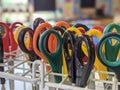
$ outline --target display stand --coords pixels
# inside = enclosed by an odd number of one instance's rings
[[[67,81],[67,77],[69,77],[65,74],[63,74],[53,73],[51,70],[47,72],[45,70],[46,65],[44,64],[42,60],[36,60],[33,62],[28,61],[30,60],[25,59],[24,55],[21,51],[17,51],[16,57],[12,58],[4,59],[4,63],[2,64],[0,64],[0,66],[4,66],[5,67],[5,71],[4,72],[0,72],[0,77],[10,80],[18,80],[24,82],[28,82],[32,84],[32,90],[46,90],[45,87],[53,87],[57,89],[55,90],[62,90],[60,89],[65,90],[98,90],[98,88],[95,89],[96,85],[93,89],[89,88],[89,84],[90,86],[91,82],[100,82],[105,83],[109,85],[111,84],[112,86],[111,85],[112,90],[117,90],[118,85],[120,85],[120,82],[117,82],[117,80],[114,73],[113,72],[109,72],[97,71],[93,70],[90,77],[88,81],[88,85],[84,88],[75,86],[76,85],[73,85],[68,81]],[[108,75],[112,74],[113,79],[111,80],[103,80],[97,79],[93,77],[95,73],[97,73],[110,74]],[[62,76],[63,78],[61,82],[59,83],[52,82],[49,80],[47,79],[51,76],[55,76],[54,75]],[[21,73],[9,72],[12,70],[16,70],[14,69],[19,69],[24,71]],[[25,67],[25,64],[29,63],[28,62],[32,64],[32,68],[29,67]],[[4,85],[2,85],[1,90],[6,90]],[[14,65],[11,66],[11,65],[7,63],[11,63],[9,62],[14,62]],[[20,66],[24,64],[24,67],[20,67]],[[14,87],[13,83],[10,83],[12,87],[13,85]],[[13,52],[12,52],[9,54],[13,55]],[[67,82],[68,82],[70,83],[64,83]],[[9,55],[7,54],[6,54],[4,55]],[[107,88],[107,87],[108,86],[104,87]],[[104,90],[109,90],[107,89],[106,89]],[[40,68],[37,68],[38,67]]]

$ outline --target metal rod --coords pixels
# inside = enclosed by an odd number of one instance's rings
[[[23,61],[18,64],[12,67],[8,70],[4,71],[6,72],[11,71],[13,69],[26,62],[27,61]]]

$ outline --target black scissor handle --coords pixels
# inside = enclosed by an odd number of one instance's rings
[[[39,17],[35,19],[33,23],[33,29],[36,30],[36,29],[39,25],[40,24],[45,22],[44,19],[43,19]]]
[[[75,81],[76,76],[75,63],[75,57],[74,53],[75,55],[74,45],[76,40],[75,39],[74,33],[71,31],[67,31],[64,33],[63,40],[63,48],[66,62],[67,66],[68,73],[68,77],[69,77],[72,83],[75,83],[76,79]],[[72,55],[69,54],[69,50],[71,50],[72,51]],[[69,47],[68,45],[69,43]]]
[[[3,45],[2,36],[0,32],[0,63],[3,63],[4,54]],[[1,84],[5,84],[5,78],[0,78],[1,80]],[[4,66],[0,66],[0,71],[4,72]]]
[[[88,31],[89,29],[86,25],[78,23],[73,26],[77,28],[80,27],[81,27],[85,29],[85,31]]]
[[[76,85],[81,87],[85,87],[87,84],[88,79],[89,77],[94,64],[95,58],[95,52],[94,45],[88,35],[83,34],[83,35],[80,36],[77,40],[75,44],[75,49],[76,53],[75,51],[76,65]],[[80,58],[81,53],[79,53],[83,51],[82,50],[81,48],[83,40],[86,44],[86,46],[88,50],[88,61],[86,65],[85,66],[82,62],[81,64],[82,61],[82,58]]]
[[[37,59],[38,59],[38,58],[33,49],[32,44],[33,43],[31,39],[33,38],[34,31],[30,28],[28,27],[24,28],[19,32],[18,38],[18,42],[19,46],[23,52],[27,53],[28,54],[31,61],[33,61]],[[32,49],[28,50],[25,45],[24,40],[25,35],[28,31],[30,36],[30,42],[31,48]]]

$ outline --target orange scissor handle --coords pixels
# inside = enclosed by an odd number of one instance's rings
[[[37,27],[34,33],[33,40],[33,48],[36,54],[43,59],[46,64],[48,64],[48,62],[46,58],[40,51],[37,46],[38,44],[38,42],[37,42],[41,31],[45,29],[46,28],[47,29],[51,29],[53,27],[48,23],[42,23],[41,25]],[[47,68],[47,71],[51,69],[49,68]]]
[[[63,21],[58,21],[56,24],[56,26],[64,26],[66,29],[70,27],[70,26],[67,22]]]

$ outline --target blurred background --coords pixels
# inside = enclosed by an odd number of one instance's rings
[[[64,20],[69,22],[70,24],[74,24],[79,22],[91,26],[89,25],[98,24],[104,26],[112,22],[114,22],[119,23],[120,13],[120,4],[119,6],[120,0],[0,0],[0,21],[6,22],[7,23],[11,23],[17,21],[19,21],[24,23],[27,25],[32,25],[34,19],[38,17],[41,17],[47,21],[54,25],[55,22],[60,20]]]

